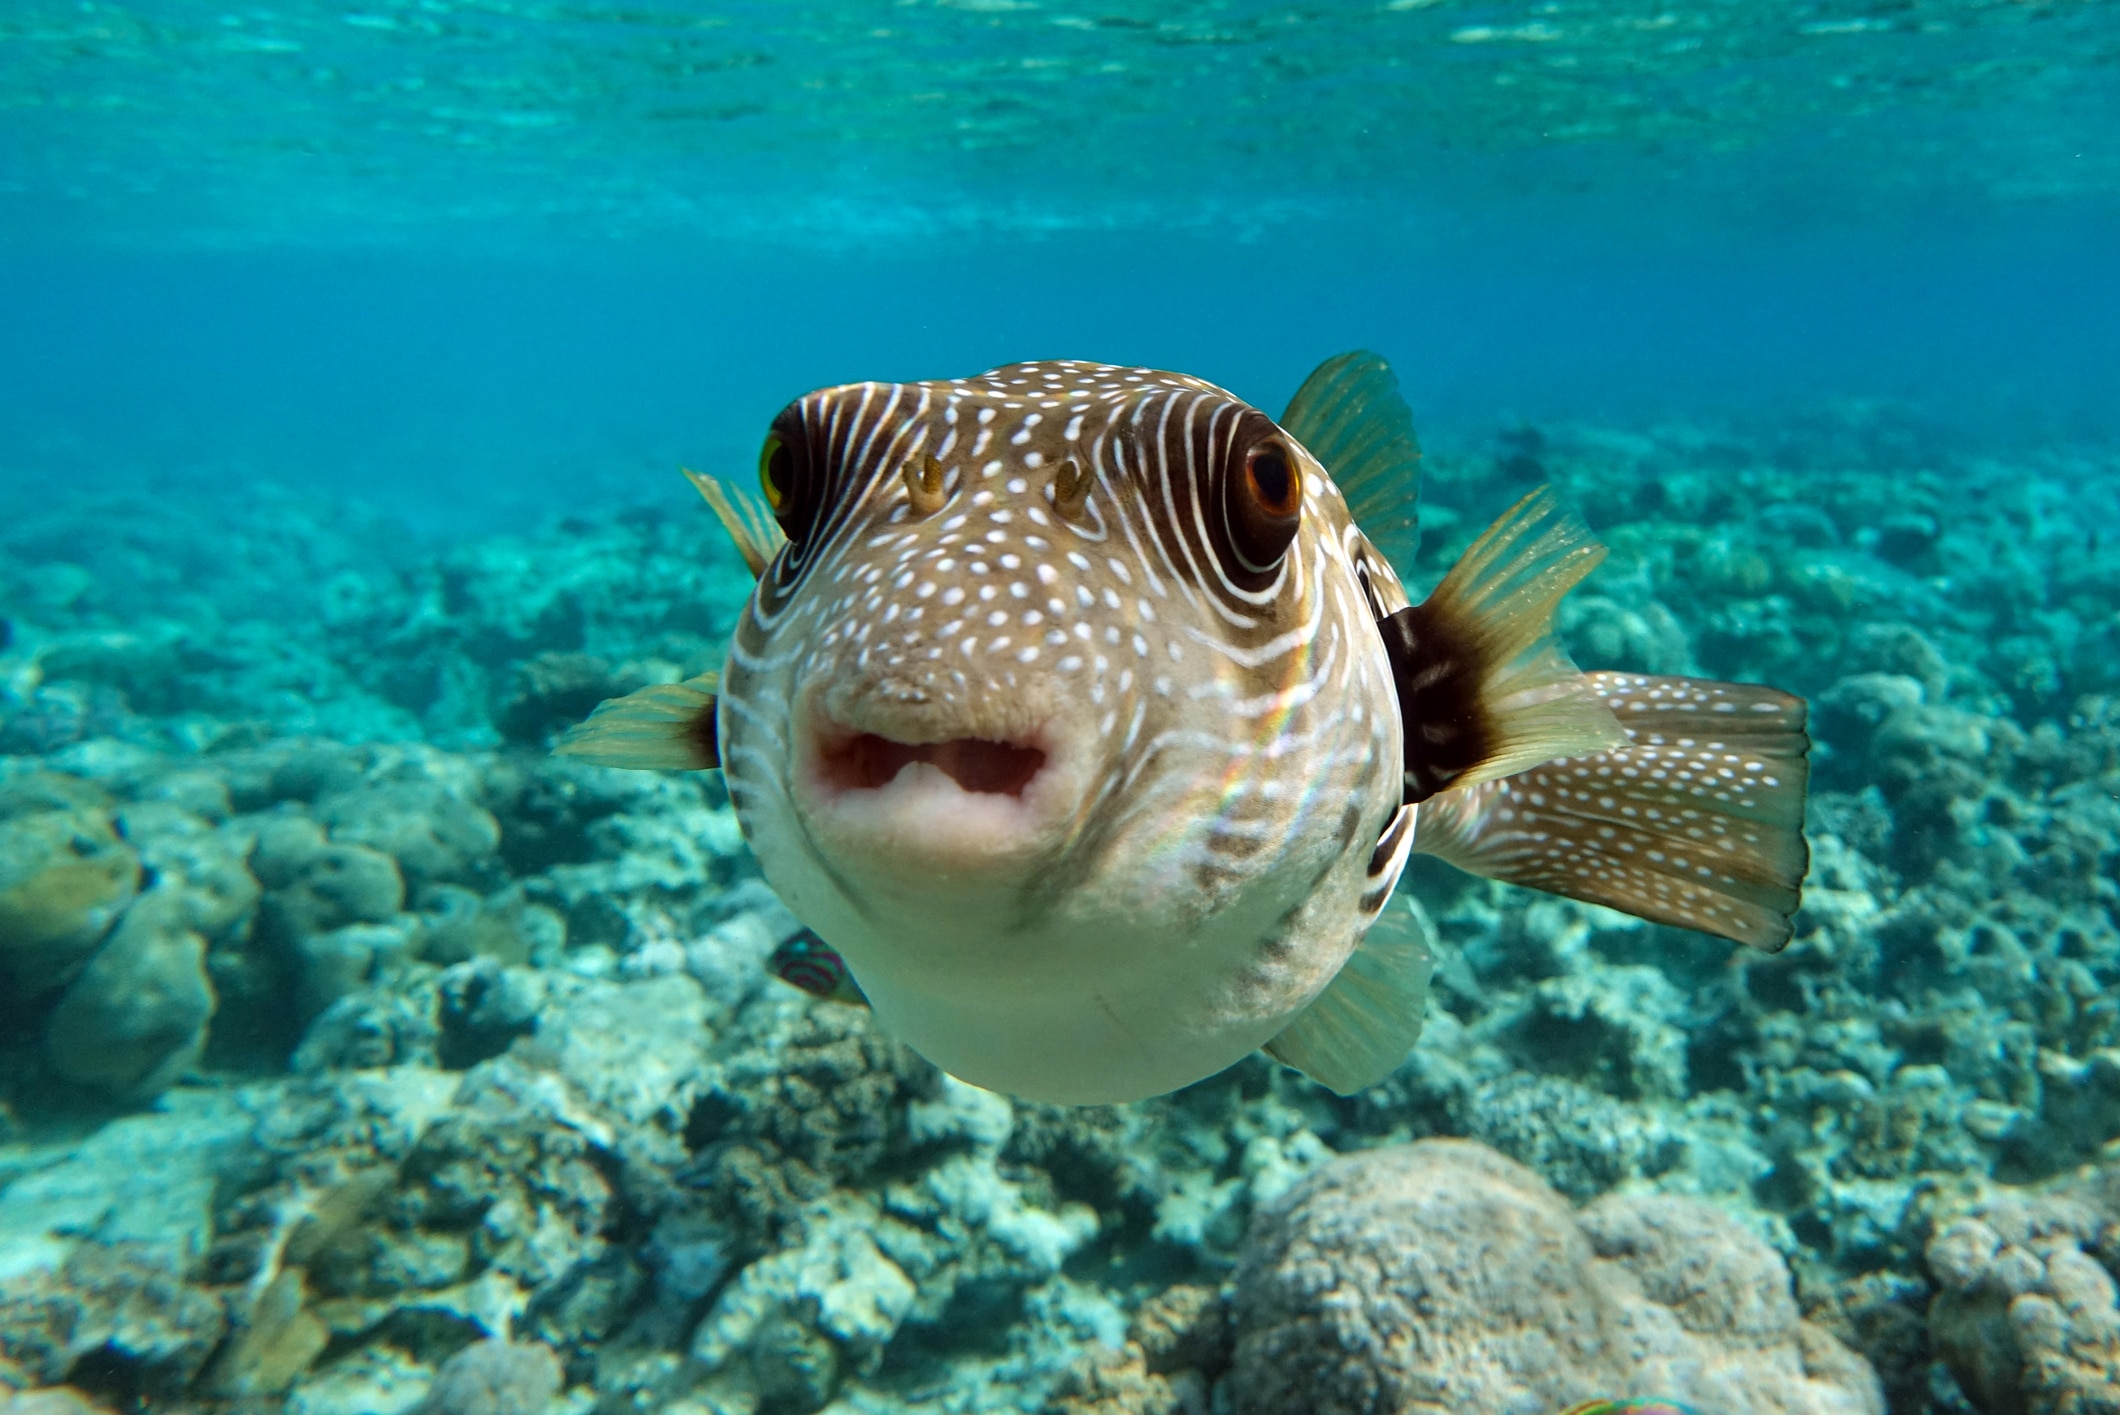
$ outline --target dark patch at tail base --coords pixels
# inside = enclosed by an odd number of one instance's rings
[[[1397,612],[1377,624],[1387,648],[1404,727],[1403,803],[1416,804],[1446,789],[1494,753],[1497,742],[1491,717],[1482,706],[1482,687],[1494,667],[1480,654],[1477,643],[1448,615],[1423,602]]]

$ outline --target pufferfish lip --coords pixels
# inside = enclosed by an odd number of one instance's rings
[[[1019,800],[1047,763],[1049,753],[1038,745],[974,737],[961,737],[929,742],[903,742],[875,732],[854,731],[819,739],[819,774],[825,784],[840,792],[880,790],[892,784],[907,768],[917,765],[933,766],[966,794],[1007,796]]]
[[[1027,860],[1063,836],[1082,789],[1077,752],[1070,751],[1062,733],[1034,723],[1004,729],[918,708],[909,711],[841,700],[838,713],[813,698],[796,722],[795,800],[813,838],[828,844],[843,862],[858,858],[873,867],[987,871],[1009,860]]]

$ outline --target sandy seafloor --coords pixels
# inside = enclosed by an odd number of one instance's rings
[[[762,959],[796,924],[760,881],[715,775],[623,774],[550,757],[549,737],[605,696],[713,667],[749,579],[680,483],[654,509],[555,516],[529,533],[425,547],[381,515],[287,490],[197,504],[114,494],[15,507],[0,531],[0,1010],[0,1410],[434,1410],[1254,1412],[1539,1408],[1540,1391],[1637,1396],[1556,1334],[1617,1291],[1653,1314],[1631,1339],[1693,1353],[1637,1377],[1737,1412],[2120,1410],[2120,1168],[2099,1169],[2120,1132],[2120,518],[2120,445],[2053,443],[1976,451],[1892,407],[1854,404],[1743,424],[1545,425],[1438,450],[1427,463],[1422,588],[1508,499],[1550,478],[1613,548],[1564,613],[1581,664],[1770,681],[1813,702],[1812,871],[1794,942],[1777,957],[1417,864],[1409,883],[1444,943],[1426,1037],[1388,1083],[1344,1100],[1261,1058],[1162,1100],[1090,1110],[1013,1103],[950,1081],[846,1008],[769,979]],[[1556,1193],[1468,1151],[1434,1152],[1566,1228],[1571,1202],[1607,1269],[1644,1248],[1614,1231],[1693,1234],[1667,1267],[1576,1290],[1580,1233],[1520,1272],[1470,1238],[1339,1185],[1355,1236],[1312,1217],[1306,1271],[1268,1215],[1343,1153],[1463,1136],[1526,1165]],[[4,1391],[69,1383],[84,1403],[14,1398]]]

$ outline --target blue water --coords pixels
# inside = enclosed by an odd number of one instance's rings
[[[4,20],[7,143],[0,150],[0,461],[13,477],[196,479],[280,469],[304,482],[430,512],[544,497],[666,495],[650,478],[675,458],[740,466],[763,420],[794,392],[842,379],[941,377],[1020,358],[1077,356],[1191,370],[1275,407],[1324,350],[1373,345],[1398,362],[1425,429],[1476,435],[1503,419],[1887,397],[2006,430],[2026,419],[2109,428],[2120,364],[2115,94],[2099,79],[2115,28],[2102,5],[1642,13],[1589,4],[1516,16],[1504,6],[1326,6],[1301,14],[1263,5],[676,6],[638,12],[481,5],[260,7],[21,3]]]
[[[2120,770],[2120,5],[2108,0],[1796,0],[1786,3],[1166,0],[279,0],[5,0],[0,5],[0,1110],[0,1391],[62,1384],[117,1410],[397,1412],[500,1359],[528,1411],[1116,1413],[1099,1380],[1158,1415],[1353,1415],[1393,1356],[1343,1332],[1276,1347],[1242,1311],[1267,1214],[1332,1157],[1423,1138],[1470,1138],[1532,1168],[1564,1227],[1569,1203],[1703,1200],[1734,1297],[1766,1284],[1853,1352],[1849,1384],[1770,1408],[1809,1415],[1994,1415],[2095,1409],[2057,1355],[1963,1317],[2009,1283],[2051,1297],[2046,1248],[1980,1249],[2012,1212],[1993,1186],[2065,1180],[2120,1142]],[[1276,413],[1322,358],[1360,347],[1389,357],[1429,453],[1418,594],[1506,501],[1551,478],[1614,550],[1562,619],[1584,666],[1762,680],[1812,697],[1811,902],[1775,957],[1415,866],[1442,942],[1426,1041],[1392,1080],[1344,1102],[1257,1058],[1176,1096],[1079,1116],[955,1090],[850,1009],[769,980],[768,953],[800,923],[770,896],[715,775],[644,777],[555,761],[546,749],[601,698],[715,668],[751,583],[677,469],[750,481],[767,424],[795,396],[842,381],[947,379],[1018,360],[1077,359],[1184,371]],[[1683,1392],[1583,1387],[1566,1373],[1519,1390],[1468,1376],[1462,1415],[1543,1415],[1581,1399]],[[1375,1229],[1414,1264],[1479,1263],[1403,1215]],[[2056,1253],[2112,1256],[2058,1207]],[[2091,1301],[2079,1346],[2120,1320]],[[119,874],[56,884],[80,856]],[[1690,1347],[1657,1371],[1719,1369]]]

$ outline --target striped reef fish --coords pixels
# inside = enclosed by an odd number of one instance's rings
[[[1343,1094],[1376,1082],[1402,1062],[1420,1031],[1431,961],[1417,909],[1393,894],[1410,853],[1770,949],[1786,942],[1804,868],[1805,705],[1770,688],[1575,669],[1551,638],[1554,607],[1604,551],[1544,488],[1505,512],[1419,605],[1397,573],[1413,562],[1418,451],[1408,410],[1383,359],[1350,353],[1317,369],[1278,421],[1202,379],[1071,361],[1018,364],[956,381],[828,387],[795,401],[774,420],[759,461],[766,506],[690,472],[759,579],[718,673],[607,702],[558,749],[610,766],[723,769],[731,801],[769,885],[842,956],[885,1027],[960,1079],[1037,1101],[1122,1102],[1189,1085],[1261,1048]]]
[[[866,1005],[866,999],[841,956],[810,929],[803,928],[780,944],[767,959],[766,969],[774,976],[807,993],[824,1000],[858,1006]]]

